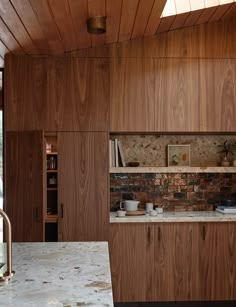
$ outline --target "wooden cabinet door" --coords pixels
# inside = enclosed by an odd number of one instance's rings
[[[152,226],[148,226],[148,224],[125,224],[110,224],[110,230],[109,247],[112,279],[113,297],[115,302],[143,302],[152,300],[152,290],[155,286],[153,283],[153,263],[154,259],[153,246],[153,233]]]
[[[59,222],[59,241],[99,241],[108,239],[108,220],[109,216],[108,199],[108,134],[100,132],[58,132],[58,168]]]
[[[168,59],[156,59],[155,62],[155,131],[166,132],[184,132],[199,131],[200,127],[199,114],[199,105],[198,70],[198,59]]]
[[[44,211],[44,166],[43,168],[45,155],[44,157],[43,135],[42,131],[32,131],[28,132],[6,132],[5,153],[5,209],[9,217],[12,224],[12,240],[15,242],[35,242],[44,240],[44,225],[43,221]]]
[[[154,131],[154,59],[127,59],[116,59],[111,61],[111,73],[110,82],[111,86],[110,117],[110,131],[113,132],[119,131],[144,132]]]
[[[58,112],[58,118],[59,122],[58,129],[60,131],[108,131],[109,127],[109,95],[110,91],[109,78],[109,64],[108,59],[96,58],[98,59],[66,58],[57,60],[57,86]]]
[[[236,251],[236,228],[235,223],[201,223],[200,226],[199,260],[200,291],[201,295],[201,300],[236,300],[236,295],[235,285],[236,279],[236,261],[235,257]]]
[[[236,123],[235,119],[236,109],[236,59],[200,59],[200,85],[199,89],[200,97],[200,130],[208,132],[236,132]]]
[[[154,263],[155,267],[154,282],[155,297],[154,298],[155,301],[190,301],[199,299],[199,293],[198,260],[198,223],[176,223],[170,224],[168,223],[164,224],[155,225],[154,246],[155,250],[154,252],[155,258]]]
[[[5,77],[5,111],[5,130],[17,131],[28,130],[38,130],[57,131],[57,97],[55,89],[56,82],[55,65],[54,59],[50,58],[36,58],[7,56],[6,60]]]

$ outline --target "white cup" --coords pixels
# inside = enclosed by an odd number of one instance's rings
[[[149,210],[153,210],[153,203],[146,203],[146,213],[149,213]]]
[[[158,207],[154,210],[156,210],[158,214],[164,213],[163,212],[163,208],[162,207]]]
[[[118,210],[117,212],[117,216],[120,217],[124,217],[126,215],[126,211],[122,210]]]
[[[150,209],[149,211],[149,215],[152,216],[157,216],[157,211],[155,210]]]
[[[121,201],[120,204],[120,209],[123,209],[127,211],[137,211],[138,209],[138,204],[140,203],[139,201],[131,200],[124,200],[126,201]]]

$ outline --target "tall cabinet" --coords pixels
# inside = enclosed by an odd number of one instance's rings
[[[107,240],[109,210],[108,203],[108,169],[109,77],[109,65],[107,59],[97,58],[93,59],[85,58],[54,57],[34,58],[27,56],[8,56],[6,60],[5,77],[5,129],[6,133],[5,172],[5,208],[12,221],[14,234],[13,241],[42,241],[46,240],[75,241],[88,241]],[[57,151],[46,155],[46,141],[50,142],[51,135],[55,135]],[[47,159],[55,157],[56,163],[56,168],[47,168]],[[56,236],[51,233],[56,231]]]
[[[44,167],[44,140],[42,131],[16,131],[6,132],[5,151],[5,209],[12,223],[12,240],[16,242],[26,241],[31,242],[44,240],[44,220],[45,210]]]

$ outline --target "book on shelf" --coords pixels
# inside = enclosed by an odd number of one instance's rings
[[[126,166],[124,156],[124,154],[121,143],[118,139],[114,139],[116,140],[109,140],[109,163],[110,167],[120,167],[118,166],[124,167]]]
[[[216,211],[224,214],[235,213],[236,213],[236,207],[222,206],[218,206],[216,209]]]
[[[109,163],[110,167],[115,167],[115,144],[113,140],[109,140]]]
[[[121,162],[121,166],[124,167],[126,166],[125,162],[123,149],[120,141],[118,139],[118,154],[119,152]]]

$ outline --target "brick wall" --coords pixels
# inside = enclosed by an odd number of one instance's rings
[[[135,199],[140,201],[140,206],[145,207],[145,202],[153,202],[156,206],[159,205],[163,206],[167,210],[172,211],[213,210],[215,206],[223,200],[231,199],[236,200],[236,174],[212,173],[191,173],[175,174],[171,173],[167,174],[149,173],[137,173],[133,174],[110,174],[110,196],[111,210],[114,211],[118,209],[119,205],[119,201],[127,199]]]

